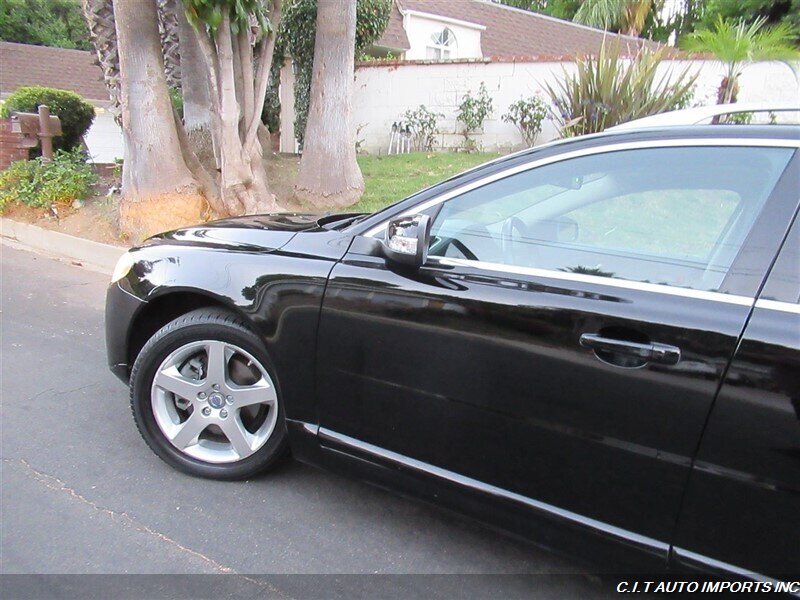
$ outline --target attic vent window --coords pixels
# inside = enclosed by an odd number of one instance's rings
[[[431,43],[427,46],[426,57],[428,59],[439,60],[455,58],[454,53],[457,47],[455,35],[450,28],[445,28],[438,32],[431,35]]]

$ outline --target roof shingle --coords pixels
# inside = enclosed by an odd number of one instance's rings
[[[405,30],[403,26],[403,18],[397,6],[393,1],[389,22],[381,37],[376,45],[396,50],[406,50],[410,49],[410,44]]]
[[[96,102],[109,102],[108,91],[103,81],[102,70],[96,63],[94,53],[87,51],[48,47],[6,42],[0,42],[0,92],[4,95],[24,86],[43,86],[74,91],[85,99]]]

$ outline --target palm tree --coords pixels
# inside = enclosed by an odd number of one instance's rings
[[[726,73],[719,87],[718,103],[723,104],[735,101],[738,79],[747,63],[774,60],[786,62],[800,58],[800,51],[793,45],[795,34],[788,23],[781,23],[773,27],[765,27],[766,18],[760,18],[749,25],[742,21],[733,21],[719,17],[712,30],[708,29],[700,30],[686,36],[681,43],[683,49],[692,52],[709,53],[725,65]]]
[[[88,26],[90,40],[95,48],[98,62],[103,71],[104,80],[108,89],[111,103],[109,109],[121,126],[120,111],[120,73],[113,0],[83,0],[82,5],[84,16]]]
[[[644,27],[645,21],[653,6],[652,0],[585,0],[576,13],[573,20],[583,24],[608,30],[614,29],[632,36],[638,36]]]
[[[181,89],[181,68],[179,42],[178,11],[183,10],[179,0],[157,0],[159,24],[159,29],[164,57],[165,71],[168,86],[173,89]]]

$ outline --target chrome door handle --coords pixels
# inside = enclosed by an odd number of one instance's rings
[[[587,348],[639,358],[645,361],[673,365],[679,362],[681,355],[680,349],[675,346],[659,343],[638,343],[604,337],[596,334],[583,333],[580,337],[580,345]]]

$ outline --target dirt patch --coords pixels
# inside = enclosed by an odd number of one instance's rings
[[[265,161],[266,170],[271,191],[275,194],[278,204],[288,211],[299,211],[308,210],[303,205],[293,201],[292,196],[294,184],[296,179],[299,167],[300,157],[296,155],[287,155],[275,154]]]
[[[98,177],[98,181],[93,188],[93,195],[85,201],[75,203],[71,206],[60,206],[51,210],[32,208],[22,205],[8,205],[2,216],[16,221],[28,223],[47,229],[99,242],[125,246],[128,241],[120,234],[117,224],[119,195],[113,191],[119,188],[119,177],[113,167],[98,166],[96,170]]]
[[[97,170],[99,179],[93,190],[94,194],[88,200],[52,210],[31,208],[23,205],[9,205],[2,216],[10,219],[31,224],[70,235],[104,243],[127,246],[133,242],[121,234],[118,226],[120,197],[118,192],[120,184],[119,173],[113,167],[99,166]],[[279,204],[286,211],[315,211],[290,200],[299,165],[299,156],[289,155],[272,155],[265,163],[271,191],[275,194]]]
[[[28,223],[47,229],[56,231],[70,235],[104,243],[118,245],[126,245],[126,240],[122,239],[115,225],[116,215],[116,208],[118,197],[108,199],[104,198],[90,198],[83,207],[78,209],[58,209],[58,216],[45,209],[35,209],[20,205],[10,206],[2,216],[16,221]]]

